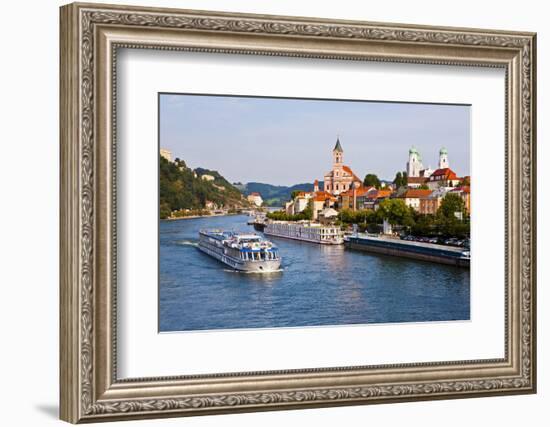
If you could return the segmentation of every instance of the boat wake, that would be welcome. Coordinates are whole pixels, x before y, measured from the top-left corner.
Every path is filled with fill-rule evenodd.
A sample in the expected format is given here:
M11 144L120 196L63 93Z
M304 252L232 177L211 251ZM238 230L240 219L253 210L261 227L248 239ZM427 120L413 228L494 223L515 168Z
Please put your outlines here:
M242 271L231 269L223 269L224 272L242 274L266 275L280 273L284 271L283 267L276 270L266 271Z
M194 241L186 240L179 240L181 241L176 241L175 244L182 246L189 246L198 247L198 242Z

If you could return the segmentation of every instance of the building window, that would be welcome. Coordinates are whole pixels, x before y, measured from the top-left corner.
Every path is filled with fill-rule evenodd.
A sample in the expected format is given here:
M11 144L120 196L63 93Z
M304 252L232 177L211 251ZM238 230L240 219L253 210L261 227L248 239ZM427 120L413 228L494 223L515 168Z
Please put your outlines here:
M339 190L339 186L340 185L336 184L336 190Z

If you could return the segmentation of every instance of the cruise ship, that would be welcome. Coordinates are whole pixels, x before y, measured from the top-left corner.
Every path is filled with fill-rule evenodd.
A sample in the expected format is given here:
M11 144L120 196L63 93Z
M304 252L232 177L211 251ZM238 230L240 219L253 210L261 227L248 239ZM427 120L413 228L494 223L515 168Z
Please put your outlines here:
M198 248L202 251L238 271L260 273L278 271L281 264L281 259L278 248L270 242L255 234L247 234L228 231L216 230L201 230L199 233L199 241Z
M263 232L267 235L305 241L315 243L327 245L339 245L344 243L343 233L340 227L334 226L322 225L318 223L308 222L298 222L272 221L266 224Z

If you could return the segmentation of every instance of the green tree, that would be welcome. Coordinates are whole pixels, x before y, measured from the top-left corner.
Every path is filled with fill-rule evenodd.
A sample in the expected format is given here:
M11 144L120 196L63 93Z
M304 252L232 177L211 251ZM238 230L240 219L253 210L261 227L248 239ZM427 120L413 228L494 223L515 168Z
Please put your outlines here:
M308 202L307 207L300 213L304 215L304 219L311 220L313 219L313 199L310 198Z
M439 208L437 214L446 218L457 218L457 214L460 214L464 219L466 215L465 205L463 199L457 194L447 193L442 200Z
M470 220L465 208L464 200L458 194L447 193L443 199L436 215L436 224L439 232L442 236L463 238L469 236L470 230Z
M420 214L416 216L414 225L411 228L411 234L418 236L432 236L437 234L437 229L434 215L426 214Z
M308 207L301 212L297 214L293 215L288 215L285 211L281 210L280 211L268 212L266 215L266 217L272 220L285 221L291 221L310 220L312 219L313 209L308 204Z
M401 172L397 172L393 182L396 186L398 188L402 187L406 187L408 183L408 178L407 173L408 172L405 171Z
M364 186L369 187L367 186L372 186L378 189L381 187L381 183L379 179L376 174L367 174L364 179L363 184Z
M398 189L401 185L402 181L402 174L401 172L397 172L395 177L393 181L393 182L396 186Z
M382 222L385 218L391 225L402 225L410 227L414 224L413 214L409 208L402 199L385 199L379 204L379 208L377 211L378 217Z
M170 207L167 203L161 203L160 206L160 212L159 210L160 217L161 219L165 219L169 217L170 217L171 213L172 213Z

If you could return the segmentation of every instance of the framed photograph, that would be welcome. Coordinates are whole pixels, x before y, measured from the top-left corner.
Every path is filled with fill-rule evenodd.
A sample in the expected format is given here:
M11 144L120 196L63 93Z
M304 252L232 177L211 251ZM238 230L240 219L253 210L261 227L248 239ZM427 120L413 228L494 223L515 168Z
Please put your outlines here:
M61 215L60 352L61 418L71 423L528 393L536 392L536 329L535 34L515 32L88 4L73 4L61 7Z

